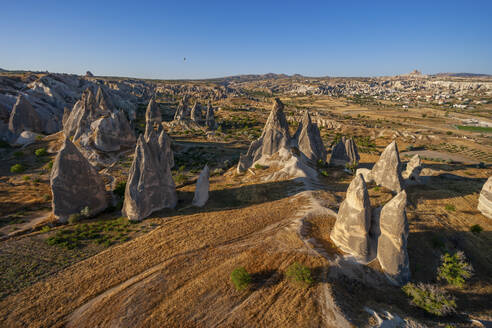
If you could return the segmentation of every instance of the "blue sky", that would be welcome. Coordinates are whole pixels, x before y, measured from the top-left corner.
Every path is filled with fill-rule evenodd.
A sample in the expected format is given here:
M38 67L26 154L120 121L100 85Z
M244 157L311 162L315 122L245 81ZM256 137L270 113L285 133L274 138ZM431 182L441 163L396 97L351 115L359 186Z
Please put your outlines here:
M255 73L296 73L312 76L366 76L398 74L420 68L424 73L455 72L492 73L492 1L432 1L327 1L258 1L254 0L230 1L89 1L21 1L0 0L0 68L41 70L82 74L88 69L97 75L127 76L151 78L202 78Z

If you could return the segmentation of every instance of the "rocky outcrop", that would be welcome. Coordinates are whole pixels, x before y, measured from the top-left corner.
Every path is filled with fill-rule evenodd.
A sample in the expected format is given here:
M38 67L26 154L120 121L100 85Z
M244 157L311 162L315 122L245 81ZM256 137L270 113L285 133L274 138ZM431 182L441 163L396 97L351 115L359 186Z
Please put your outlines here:
M171 139L166 133L162 127L159 127L158 132L158 142L160 150L161 161L163 162L167 162L168 165L170 169L174 167L175 163L174 162L174 156L173 152L171 148L172 141Z
M347 191L345 200L342 203L339 210L337 219L330 236L333 242L342 250L354 256L359 260L363 262L369 262L373 256L370 234L369 236L371 221L371 211L368 191L364 179L361 175L357 175L350 184Z
M15 104L10 114L8 128L11 133L15 136L19 135L24 131L29 131L38 133L43 132L43 125L38 114L27 99L23 95L19 95Z
M188 97L186 96L184 96L177 108L174 117L173 121L179 121L184 119L188 119L190 114L186 104L187 104L187 101Z
M371 171L370 177L377 184L391 190L395 192L400 192L402 188L401 162L399 156L398 148L395 140L393 142L388 145L381 155L379 159L374 166Z
M122 213L131 220L141 220L147 217L156 211L166 208L175 208L177 201L177 195L174 181L173 181L169 164L169 159L166 158L154 130L149 130L147 135L139 137L136 146L134 159L130 169L125 192L125 198L123 206Z
M206 122L205 122L207 129L212 131L216 129L217 128L217 124L215 120L214 109L210 103L209 102L206 114Z
M209 196L209 174L210 176L208 164L207 166L206 164L204 168L201 172L197 181L194 196L192 203L193 206L202 207L205 205L208 200Z
M406 191L402 191L382 207L379 218L379 226L380 234L378 238L377 249L377 257L383 270L392 283L399 285L403 285L409 281L410 275L409 262L407 250L407 239L409 231L408 223L405 208L407 201Z
M238 172L243 172L253 165L253 164L264 156L271 156L283 148L288 148L290 144L291 139L289 131L289 127L283 110L284 106L280 100L277 97L274 102L273 108L264 127L262 134L259 139L252 142L246 154L240 156L240 158L237 169Z
M145 118L146 120L146 124L149 124L149 121L152 126L156 125L160 125L162 121L162 118L159 106L156 102L154 97L153 96L150 100L146 110Z
M340 141L334 145L331 152L330 161L330 165L340 166L344 166L348 163L359 163L360 158L357 147L353 139L351 138L348 139L343 136Z
M492 219L492 176L488 178L482 189L479 197L478 206L478 210L485 216L491 219Z
M203 118L201 106L198 102L195 102L190 114L191 120L195 122L196 124L201 125L203 122Z
M64 144L58 153L54 161L51 173L50 183L53 196L52 205L54 216L61 222L67 222L69 215L80 213L83 208L89 208L89 215L94 215L104 210L108 204L107 196L103 179L84 157L69 139L65 139Z
M94 147L101 151L118 151L122 148L129 148L134 144L135 140L134 134L123 111L117 111L119 112L109 114L109 116L103 117L96 120L91 124L91 130L93 134Z
M418 154L415 154L410 160L407 164L405 172L402 175L404 179L407 179L411 181L418 182L420 181L420 173L422 169L422 165L420 157Z
M101 151L117 151L123 148L129 148L133 146L135 142L135 137L124 112L116 109L109 94L103 88L99 87L95 95L90 87L84 92L81 99L76 103L64 125L64 131L66 136L72 138L74 142L78 142L82 146L87 149L93 149Z
M306 111L300 124L296 133L297 138L297 144L300 151L309 159L315 162L319 160L325 162L326 160L327 153L322 141L321 137L320 132L316 124L312 123L311 118L307 110Z

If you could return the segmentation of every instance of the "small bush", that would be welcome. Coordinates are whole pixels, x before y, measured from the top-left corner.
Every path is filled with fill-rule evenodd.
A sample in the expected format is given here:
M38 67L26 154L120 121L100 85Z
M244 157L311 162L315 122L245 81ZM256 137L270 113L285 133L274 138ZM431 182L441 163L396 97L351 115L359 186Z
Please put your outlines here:
M329 177L329 173L325 170L321 170L320 172L323 176L328 177Z
M126 181L118 182L114 190L113 191L114 194L120 196L120 197L124 197L126 186Z
M24 153L21 151L15 151L13 154L14 157L16 158L20 158L24 156Z
M441 256L441 265L438 269L438 280L446 280L448 283L457 287L462 287L464 284L466 279L470 278L473 274L473 268L468 262L467 264L466 258L463 252L459 251L452 255L446 253Z
M481 232L483 231L483 229L479 224L475 224L470 227L470 232L471 232L477 235Z
M51 227L47 225L46 225L41 228L41 232L45 233L50 231L51 229Z
M446 204L445 207L446 210L449 211L455 211L456 209L454 205L452 204Z
M237 290L242 290L248 287L251 282L251 277L244 267L239 267L235 269L231 273L230 277L232 282Z
M39 157L46 156L48 154L45 148L40 148L35 150L35 156Z
M288 267L286 272L286 276L292 281L299 284L306 286L306 287L313 283L313 279L311 276L311 272L309 268L297 262L295 262Z
M30 176L26 175L25 176L24 175L22 179L25 181L29 181L31 179Z
M256 163L254 167L256 168L254 169L266 169L269 167L265 166L264 166L260 164Z
M51 170L53 166L53 161L51 161L46 164L48 165L46 165L49 170Z
M411 303L416 306L421 308L430 313L439 316L443 316L451 313L456 310L456 305L455 298L450 295L444 290L434 285L420 283L416 285L412 283L407 283L402 289L405 294L411 298Z
M21 164L16 164L12 166L11 165L10 172L13 173L20 173L24 172L26 168Z

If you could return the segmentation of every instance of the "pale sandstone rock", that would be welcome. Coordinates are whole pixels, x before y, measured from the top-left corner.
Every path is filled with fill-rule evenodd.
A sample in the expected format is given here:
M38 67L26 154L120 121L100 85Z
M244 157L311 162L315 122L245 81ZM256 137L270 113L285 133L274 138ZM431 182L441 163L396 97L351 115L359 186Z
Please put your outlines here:
M209 174L210 176L209 168L206 164L204 168L201 172L197 181L194 196L192 203L193 206L202 207L205 205L208 200L209 196Z
M61 222L67 222L69 216L73 214L77 214L86 207L89 208L90 215L94 215L104 210L108 205L108 200L103 179L79 151L73 143L69 139L65 139L64 144L58 153L54 161L50 179L52 193L53 195L52 206L54 216Z
M371 171L370 177L377 184L393 191L398 192L402 190L402 186L401 163L397 146L396 141L394 141L388 145L381 155L379 159L374 166Z
M479 196L478 209L483 215L491 219L492 219L492 176L488 178L488 179L484 185Z
M366 263L372 259L371 248L371 242L369 233L371 222L371 211L369 197L365 181L361 175L357 175L350 184L347 191L345 200L341 204L336 222L330 236L334 243L345 252L353 255L359 260Z
M409 230L405 208L407 201L407 196L405 191L401 191L392 199L388 203L384 205L380 213L379 221L380 233L377 245L377 257L383 270L392 283L399 285L403 285L409 281L410 275L409 262L407 250L407 241Z
M139 136L135 152L135 156L129 174L125 192L125 198L123 206L122 213L131 220L141 220L147 217L156 211L166 208L174 208L177 203L177 195L169 164L169 159L165 157L154 130L150 130L147 136Z
M238 172L244 172L256 162L264 156L271 156L280 150L280 149L289 147L291 140L288 124L283 110L284 106L280 100L276 97L272 110L264 127L262 134L259 139L252 142L246 154L245 155L241 154L237 169Z

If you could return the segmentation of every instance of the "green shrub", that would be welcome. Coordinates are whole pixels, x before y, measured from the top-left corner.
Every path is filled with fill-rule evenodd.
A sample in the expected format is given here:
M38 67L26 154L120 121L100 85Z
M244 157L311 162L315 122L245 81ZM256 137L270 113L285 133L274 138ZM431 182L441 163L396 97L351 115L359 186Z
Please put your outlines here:
M47 225L46 225L41 228L41 232L45 233L50 231L51 229L51 227Z
M24 182L25 181L29 181L31 179L30 176L26 175L24 176L23 177Z
M264 166L258 163L256 163L254 167L256 168L254 169L266 169L269 167L265 166Z
M10 172L13 173L21 173L25 171L27 169L21 164L16 164L12 166L11 165Z
M46 164L48 165L46 165L49 170L51 170L53 166L53 161L51 161Z
M46 156L48 154L45 148L40 148L35 150L35 156L39 157Z
M445 207L446 210L449 211L455 211L456 209L454 205L452 204L446 204Z
M466 279L470 278L473 274L473 268L466 260L466 258L463 252L459 251L452 255L446 253L441 256L441 265L438 269L438 280L446 280L450 284L461 288L464 284Z
M13 154L14 157L16 158L20 158L24 156L24 153L21 151L15 151Z
M479 224L475 224L470 227L470 232L471 232L477 235L481 232L483 231L483 229Z
M118 183L117 184L114 190L113 191L114 194L120 196L120 197L124 197L126 186L126 181L122 181Z
M439 316L443 316L451 313L456 310L456 305L455 298L450 295L444 290L434 285L420 283L416 285L412 283L407 283L402 289L405 294L411 298L411 303L416 306L421 308L430 313Z
M237 291L242 290L248 287L251 282L251 277L244 267L238 267L231 272L230 278L236 289Z
M286 276L292 281L307 287L313 283L313 279L311 276L311 272L309 268L297 262L295 262L288 267L286 272Z

